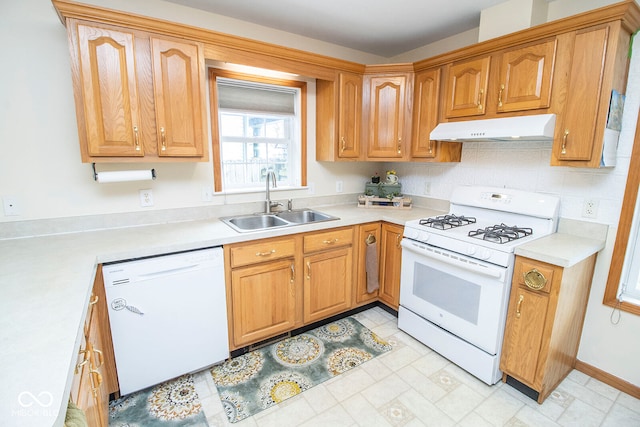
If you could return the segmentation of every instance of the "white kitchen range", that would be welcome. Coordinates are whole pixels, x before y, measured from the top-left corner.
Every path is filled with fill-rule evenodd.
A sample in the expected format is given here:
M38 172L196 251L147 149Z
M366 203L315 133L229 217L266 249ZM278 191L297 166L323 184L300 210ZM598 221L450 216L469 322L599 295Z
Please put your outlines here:
M515 256L514 249L521 244L554 233L557 229L559 206L559 197L510 189L472 186L461 186L453 191L448 215L410 221L406 223L402 243L403 249L398 327L489 385L499 381L502 375L499 364Z

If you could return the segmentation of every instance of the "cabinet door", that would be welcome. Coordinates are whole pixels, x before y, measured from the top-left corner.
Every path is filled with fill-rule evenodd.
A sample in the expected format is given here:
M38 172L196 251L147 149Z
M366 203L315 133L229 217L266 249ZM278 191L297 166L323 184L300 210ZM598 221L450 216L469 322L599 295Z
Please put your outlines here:
M232 270L231 290L233 334L233 343L238 347L250 344L292 329L295 323L295 291L296 285L294 259L269 262L249 267Z
M78 23L77 30L78 38L79 80L81 99L77 108L83 108L84 121L79 119L80 132L86 134L86 150L90 156L144 156L140 133L140 106L136 78L134 54L134 37L132 33L88 26Z
M558 160L583 161L595 160L595 167L599 162L599 153L594 153L594 146L598 120L606 120L606 117L598 117L599 103L609 101L601 99L602 81L605 72L607 43L609 27L600 27L593 30L579 31L575 36L573 53L566 94L567 98L563 113L559 115L560 121L556 126L553 150L553 154ZM594 154L598 159L593 159Z
M374 223L359 225L356 244L358 248L357 253L356 279L355 292L355 301L357 305L375 300L378 296L378 289L371 293L367 293L367 272L366 267L369 242L373 239L376 254L375 258L378 274L378 284L380 281L380 249L382 244L381 237L381 225L379 221Z
M401 259L402 251L400 243L403 235L403 227L392 224L383 223L382 228L382 244L380 284L379 299L389 306L397 310L399 306L400 288L400 281Z
M473 116L481 115L485 114L488 79L491 57L486 57L452 64L449 68L446 86L445 105L445 117L450 118Z
M362 75L346 73L340 73L339 77L338 130L338 145L339 143L338 156L341 158L358 158L360 155L360 132L362 108Z
M532 387L534 386L543 337L548 305L548 295L529 291L516 287L512 292L509 305L500 369L510 375Z
M318 253L304 257L304 310L303 319L305 323L316 321L344 311L351 308L352 270L352 247Z
M181 42L151 37L151 42L154 89L158 146L158 152L160 156L202 156L205 136L203 114L204 108L202 96L204 89L202 84L204 76L201 61L200 47L197 43Z
M368 158L403 158L403 147L405 135L405 127L406 89L408 77L404 75L397 76L373 76L369 78L368 133Z
M497 112L517 111L544 108L548 108L550 103L552 78L554 66L556 46L556 39L521 48L505 51L502 56L498 91Z
M436 158L437 142L430 140L430 134L433 129L438 123L438 116L440 77L441 72L439 68L432 70L416 73L415 80L414 111L413 130L414 137L412 141L411 156L418 158Z

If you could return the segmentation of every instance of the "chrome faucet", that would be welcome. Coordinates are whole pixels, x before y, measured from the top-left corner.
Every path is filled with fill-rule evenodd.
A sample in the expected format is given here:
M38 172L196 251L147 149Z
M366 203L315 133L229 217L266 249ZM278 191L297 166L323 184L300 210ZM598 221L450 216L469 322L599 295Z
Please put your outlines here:
M277 188L275 172L269 170L266 174L266 190L265 211L266 215L271 213L271 209L283 205L278 202L272 202L270 198L270 190L269 181L271 180L273 188Z

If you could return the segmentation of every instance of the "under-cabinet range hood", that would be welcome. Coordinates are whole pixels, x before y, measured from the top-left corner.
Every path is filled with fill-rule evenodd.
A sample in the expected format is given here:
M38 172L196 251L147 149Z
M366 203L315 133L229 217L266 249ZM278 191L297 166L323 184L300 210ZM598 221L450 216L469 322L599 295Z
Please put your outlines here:
M436 126L430 135L430 140L449 141L478 141L482 142L497 141L553 141L556 114L544 114L542 115L535 115L490 119L441 123Z

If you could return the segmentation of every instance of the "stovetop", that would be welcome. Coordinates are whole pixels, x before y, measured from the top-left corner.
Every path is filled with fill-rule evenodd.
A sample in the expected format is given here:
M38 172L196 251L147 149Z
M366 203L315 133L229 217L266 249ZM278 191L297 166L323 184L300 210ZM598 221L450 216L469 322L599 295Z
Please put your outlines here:
M512 262L515 247L556 231L559 199L554 196L508 189L499 189L487 187L458 187L453 194L449 214L409 221L405 225L405 237L416 241L456 252L470 257L505 266Z

